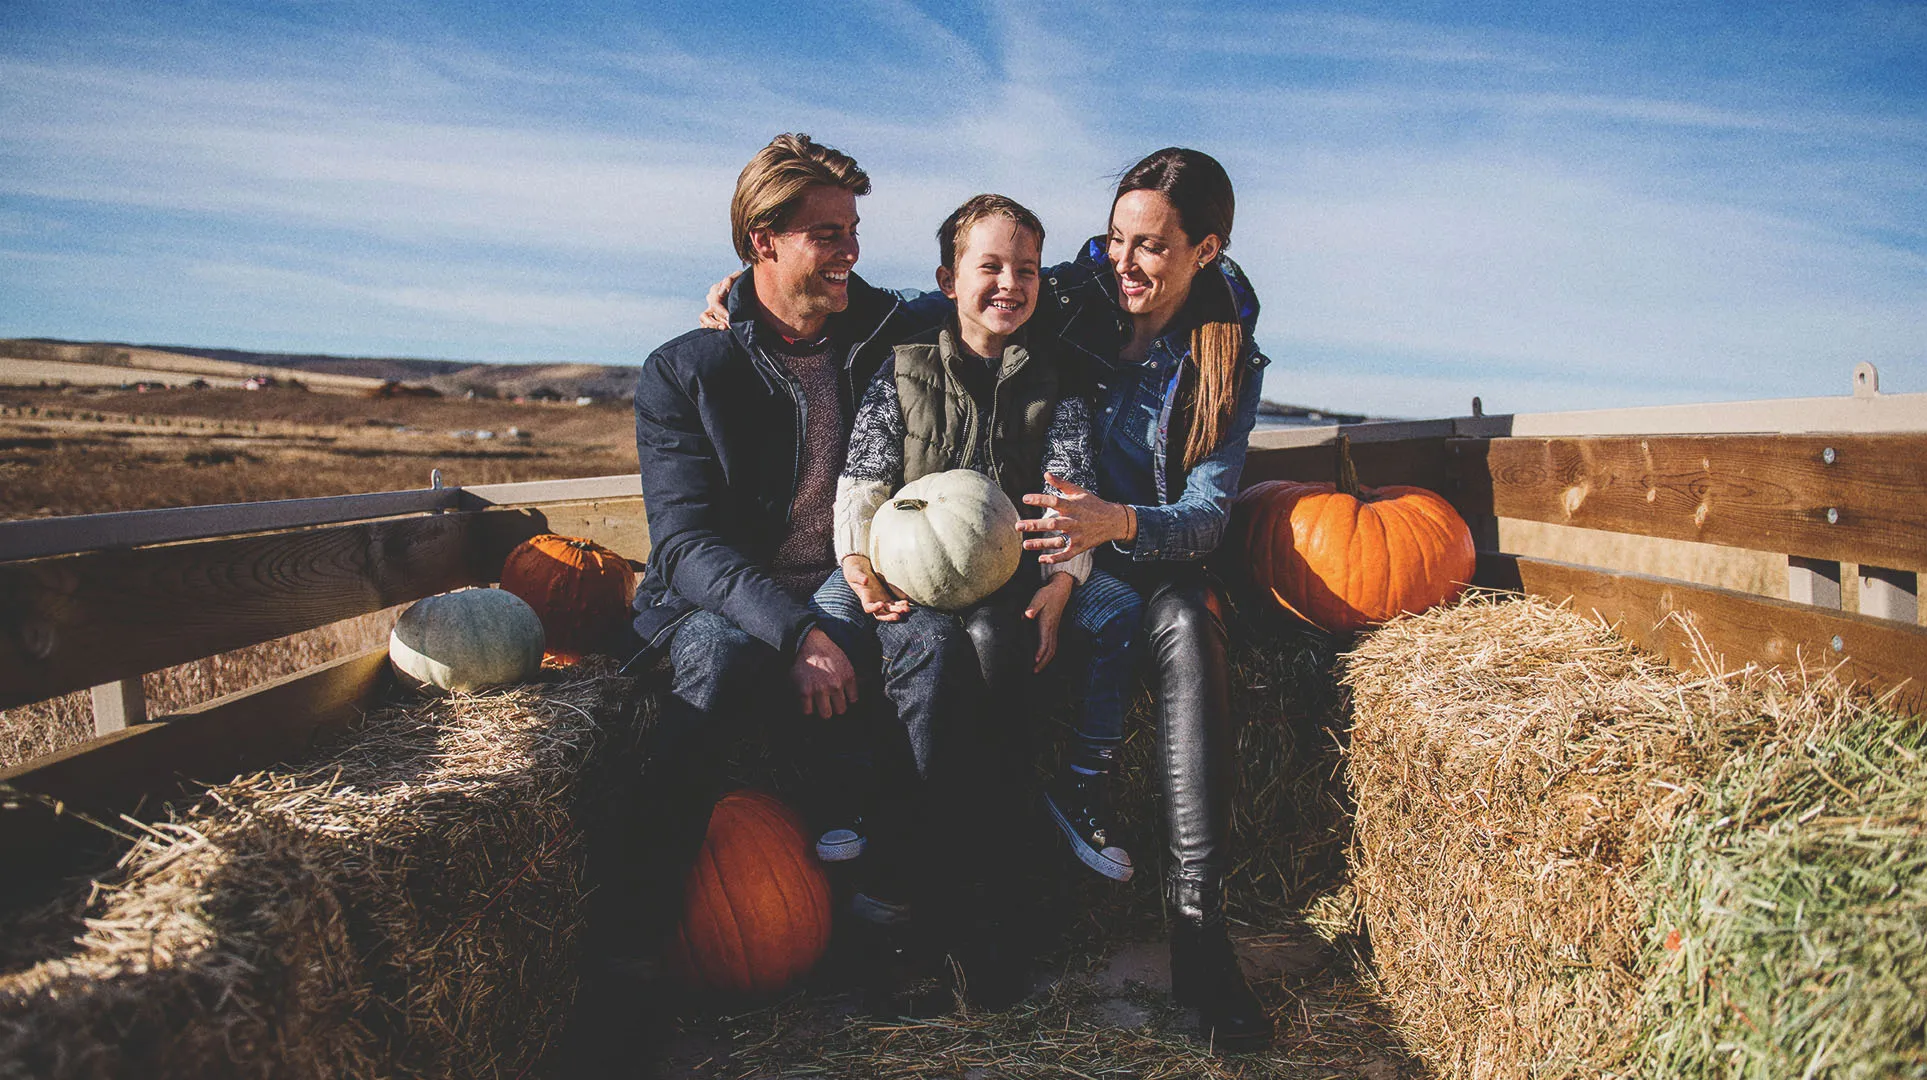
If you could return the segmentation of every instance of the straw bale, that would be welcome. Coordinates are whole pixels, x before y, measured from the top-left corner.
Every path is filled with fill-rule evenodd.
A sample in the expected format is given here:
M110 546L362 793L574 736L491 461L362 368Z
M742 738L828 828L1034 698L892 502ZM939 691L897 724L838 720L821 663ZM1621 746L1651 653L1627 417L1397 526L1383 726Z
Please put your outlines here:
M404 702L369 715L360 730L309 764L245 776L215 786L173 819L143 826L139 841L91 894L16 922L0 975L0 1077L519 1076L549 1066L544 1057L574 996L583 865L575 788L603 725L626 715L631 682L596 663L567 675L547 670L543 683L494 692Z
M1354 716L1347 776L1356 800L1352 879L1382 989L1409 1044L1446 1077L1890 1075L1884 1072L1804 1072L1828 1041L1892 1049L1894 1061L1920 1062L1923 907L1893 901L1927 890L1917 808L1927 784L1920 757L1893 738L1905 726L1830 681L1749 669L1726 673L1705 656L1699 672L1679 672L1639 652L1604 626L1534 598L1479 598L1390 624L1359 642L1347 666ZM1892 780L1887 805L1870 801L1883 784L1862 784L1850 819L1853 844L1814 833L1826 821L1811 795L1826 767L1850 745L1903 747L1872 772ZM1771 997L1780 982L1827 985L1844 973L1859 990L1889 989L1861 1020L1789 1010L1728 1009L1735 988L1708 994L1710 971ZM1778 929L1782 954L1803 952L1786 926L1819 913L1814 897L1835 892L1823 926L1801 932L1833 943L1834 966L1786 955L1769 979L1756 974L1761 952ZM1782 926L1735 930L1735 912L1759 922L1757 906L1736 901L1778 881ZM1839 852L1852 845L1882 871L1854 877ZM1806 747L1761 772L1760 747ZM1879 940L1848 961L1844 941ZM1910 794L1914 818L1898 813Z

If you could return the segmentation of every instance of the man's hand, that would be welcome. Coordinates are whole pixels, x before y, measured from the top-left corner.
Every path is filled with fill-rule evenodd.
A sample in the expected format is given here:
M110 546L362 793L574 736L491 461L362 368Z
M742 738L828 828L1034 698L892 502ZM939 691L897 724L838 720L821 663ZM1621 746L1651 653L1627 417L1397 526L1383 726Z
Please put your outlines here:
M1034 672L1041 672L1054 658L1063 614L1076 582L1068 572L1057 572L1033 596L1024 612L1025 617L1037 621L1038 645L1034 661Z
M867 556L853 553L845 556L841 562L843 576L858 598L865 612L881 622L900 622L909 612L912 603L903 594L876 572Z
M856 702L858 697L856 673L845 653L819 628L813 628L807 634L789 672L803 713L825 719L842 714Z
M739 270L730 274L711 286L706 298L707 306L699 318L699 324L702 328L719 330L728 328L728 313L725 305L730 288L743 272Z

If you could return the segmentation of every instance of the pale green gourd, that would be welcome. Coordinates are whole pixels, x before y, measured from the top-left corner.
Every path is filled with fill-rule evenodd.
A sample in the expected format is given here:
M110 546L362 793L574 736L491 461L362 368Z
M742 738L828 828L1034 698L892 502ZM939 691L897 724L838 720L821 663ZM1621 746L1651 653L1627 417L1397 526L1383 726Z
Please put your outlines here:
M870 559L877 573L916 603L944 611L961 610L994 592L1010 580L1021 562L1022 542L1015 527L1019 515L1008 497L993 480L973 470L961 469L926 475L906 485L876 511L870 526Z
M428 597L414 604L401 615L389 638L390 663L400 680L414 689L465 692L526 681L540 670L546 636L538 614L515 594L498 589L471 588Z

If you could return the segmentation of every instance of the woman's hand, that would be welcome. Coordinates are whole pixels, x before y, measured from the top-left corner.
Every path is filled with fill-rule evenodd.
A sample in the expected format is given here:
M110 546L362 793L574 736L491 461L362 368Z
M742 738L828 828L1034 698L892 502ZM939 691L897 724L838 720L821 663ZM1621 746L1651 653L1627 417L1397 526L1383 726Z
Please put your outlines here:
M730 289L743 272L739 270L728 275L712 286L707 295L707 306L699 318L699 324L702 328L720 330L729 328L728 314L725 304Z
M1023 495L1024 504L1054 509L1057 516L1020 520L1015 528L1024 533L1058 534L1027 538L1022 543L1026 550L1048 552L1038 559L1044 565L1060 563L1107 542L1134 540L1136 533L1136 514L1129 505L1109 502L1075 484L1047 473L1044 480L1063 494L1035 493Z
M889 622L901 621L910 610L911 603L904 595L875 571L868 557L860 554L849 554L841 562L841 569L845 579L857 596L864 610L878 621Z
M1076 582L1068 572L1059 572L1054 574L1032 597L1024 612L1024 616L1037 622L1038 645L1034 661L1034 672L1041 672L1054 658L1063 613Z

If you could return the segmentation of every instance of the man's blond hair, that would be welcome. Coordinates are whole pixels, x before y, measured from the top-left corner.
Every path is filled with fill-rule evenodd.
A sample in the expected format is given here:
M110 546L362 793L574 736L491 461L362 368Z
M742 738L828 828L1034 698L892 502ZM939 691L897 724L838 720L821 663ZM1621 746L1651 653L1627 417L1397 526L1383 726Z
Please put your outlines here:
M757 229L780 230L809 187L820 185L841 188L861 197L871 191L870 179L851 157L834 149L814 142L808 134L787 133L778 135L751 159L739 175L731 205L731 223L737 252L746 265L756 261L750 234Z

